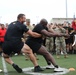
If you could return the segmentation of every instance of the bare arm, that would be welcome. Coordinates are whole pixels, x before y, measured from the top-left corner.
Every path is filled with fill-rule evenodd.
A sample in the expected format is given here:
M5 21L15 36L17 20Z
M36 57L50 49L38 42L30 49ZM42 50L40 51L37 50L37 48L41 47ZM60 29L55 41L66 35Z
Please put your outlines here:
M42 35L35 32L30 31L32 30L28 30L27 34L28 34L33 37L37 37L35 38L40 37L42 37L40 36Z
M54 28L53 30L54 26L53 24L50 28L48 27L47 27L49 32L54 33L55 33Z
M56 32L52 29L48 29L49 32L54 33Z
M51 33L44 29L45 30L43 30L40 32L46 36L51 37L55 37L55 36L59 37L64 36L68 36L68 35L60 33L55 33L57 32Z
M49 37L60 36L60 34L53 32L55 33L52 33L44 29L44 30L41 31L42 35L43 33L44 35Z

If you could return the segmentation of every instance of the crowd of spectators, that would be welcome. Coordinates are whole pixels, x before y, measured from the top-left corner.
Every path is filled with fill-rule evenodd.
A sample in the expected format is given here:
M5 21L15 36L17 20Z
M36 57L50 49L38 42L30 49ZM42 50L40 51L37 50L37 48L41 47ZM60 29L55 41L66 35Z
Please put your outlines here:
M72 24L70 23L64 23L62 24L58 23L60 24L55 23L51 23L47 25L48 27L48 29L52 29L56 32L60 32L65 34L66 33L70 35L69 37L50 37L52 38L47 37L44 39L46 39L46 42L44 43L46 47L50 53L56 53L58 59L59 57L59 55L62 54L66 55L69 54L76 54L76 45L72 46L74 41L74 36L76 32L72 27ZM44 41L45 41L45 40L44 40Z

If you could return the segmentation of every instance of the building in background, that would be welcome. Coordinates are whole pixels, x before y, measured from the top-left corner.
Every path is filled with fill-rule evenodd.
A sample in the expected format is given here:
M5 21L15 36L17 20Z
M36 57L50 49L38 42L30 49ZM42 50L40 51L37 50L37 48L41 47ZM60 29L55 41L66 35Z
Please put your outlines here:
M58 23L56 24L61 23L66 23L64 22L68 23L71 23L73 20L73 18L52 18L51 23Z

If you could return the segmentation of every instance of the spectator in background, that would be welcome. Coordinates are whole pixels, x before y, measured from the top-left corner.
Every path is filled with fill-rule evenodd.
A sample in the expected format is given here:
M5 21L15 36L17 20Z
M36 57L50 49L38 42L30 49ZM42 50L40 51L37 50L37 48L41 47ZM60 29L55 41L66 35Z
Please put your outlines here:
M66 47L65 39L63 35L62 37L56 37L55 41L56 47L56 52L57 58L61 58L59 56L61 52L61 50L64 54L64 58L68 57L67 56ZM56 32L66 34L66 30L63 28L62 24L58 24L55 30Z
M69 38L65 37L66 47L67 52L69 53ZM69 28L67 24L65 22L63 25L64 30L65 29L67 34L69 34Z
M53 52L54 44L54 38L52 37L46 37L46 46L47 50L51 53ZM48 29L50 30L53 29L54 25L52 23L48 25Z
M72 35L68 38L66 37L65 39L67 52L71 54L73 53L73 46L72 48L73 40L73 35L74 37L73 33L74 31L70 23L69 22L67 26L67 24L64 25L63 23L63 27L66 31L66 33Z
M0 53L2 50L2 45L4 41L4 37L6 32L6 28L5 28L4 24L1 24L0 33Z
M69 22L68 27L68 34L72 35L68 38L69 42L69 52L67 53L72 54L73 52L73 47L72 47L74 35L74 29L73 29L71 24Z
M29 23L31 23L30 19L26 19L26 25L28 29L33 30L34 27ZM28 34L24 34L24 37L25 41L23 42L26 42L26 38L27 39L29 35ZM29 60L29 58L27 54L25 56L25 60ZM36 55L36 53L34 53L35 56L37 60L39 60ZM23 53L23 55L24 55L24 54Z
M74 17L74 20L72 22L72 27L74 30L72 34L74 37L74 42L72 46L73 46L73 51L75 55L76 53L76 40L75 42L76 38L76 19Z
M35 27L31 26L30 21L30 19L26 19L26 24L27 28L29 28L31 30ZM28 36L28 34L25 34L23 35L25 42Z
M31 25L31 23L30 19L26 19L26 25L29 29L33 30L34 27Z
M4 37L6 32L6 28L5 28L4 24L0 24L0 55L2 52L2 45L4 41ZM1 72L2 72L1 68L0 71Z

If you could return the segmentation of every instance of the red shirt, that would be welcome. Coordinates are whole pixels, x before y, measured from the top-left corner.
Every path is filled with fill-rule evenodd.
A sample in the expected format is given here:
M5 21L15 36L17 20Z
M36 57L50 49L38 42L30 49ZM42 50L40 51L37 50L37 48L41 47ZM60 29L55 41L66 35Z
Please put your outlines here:
M4 38L6 31L5 27L4 29L0 28L0 42L4 42Z
M76 24L73 20L72 25L72 27L75 31L76 29Z

